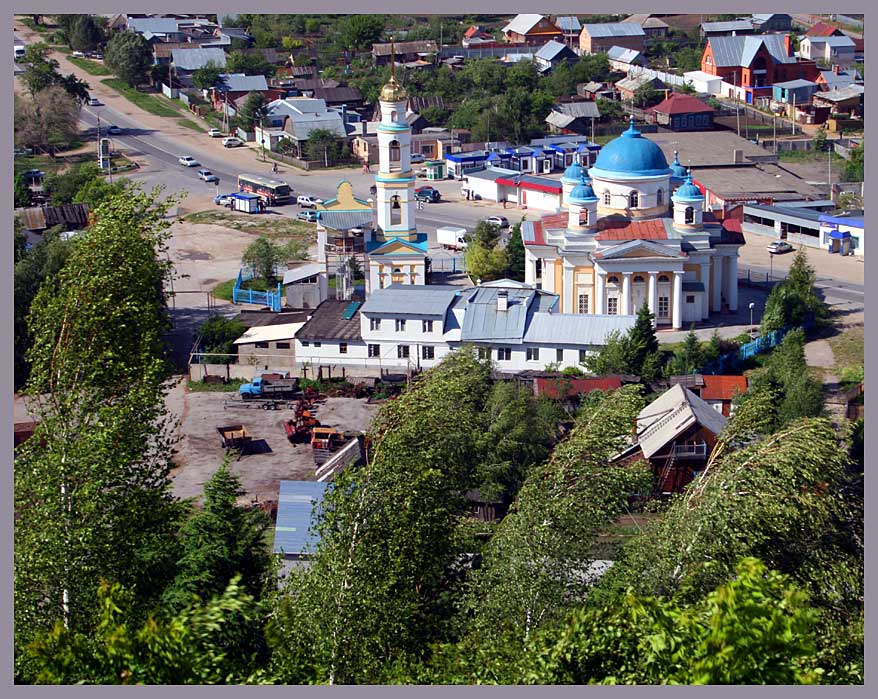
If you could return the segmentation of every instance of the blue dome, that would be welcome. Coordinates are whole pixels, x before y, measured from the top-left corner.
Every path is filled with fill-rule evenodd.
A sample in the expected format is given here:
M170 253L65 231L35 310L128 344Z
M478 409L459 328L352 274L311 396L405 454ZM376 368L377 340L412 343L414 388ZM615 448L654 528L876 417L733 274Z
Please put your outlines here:
M566 168L563 173L561 178L562 182L579 182L582 177L586 172L585 168L578 162L574 161L571 165Z
M601 149L594 166L588 171L592 177L625 178L632 178L670 175L671 171L660 147L655 143L645 138L634 128L633 116L629 129Z
M692 181L691 176L687 176L686 181L682 186L677 189L672 198L675 201L702 201L704 197L701 191Z
M572 190L568 198L569 203L576 204L585 204L597 202L598 199L590 185L584 182L582 182Z
M687 169L679 163L677 150L674 150L674 161L671 163L670 168L672 172L672 179L681 180L685 180L688 174Z

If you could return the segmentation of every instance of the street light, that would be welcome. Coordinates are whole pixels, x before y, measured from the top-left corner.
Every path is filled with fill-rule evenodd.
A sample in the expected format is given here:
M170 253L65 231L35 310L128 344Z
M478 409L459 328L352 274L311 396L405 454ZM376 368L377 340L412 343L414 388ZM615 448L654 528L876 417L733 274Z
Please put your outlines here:
M755 307L756 304L754 302L750 302L748 308L749 306L750 314L750 326L752 332L753 326L753 311Z

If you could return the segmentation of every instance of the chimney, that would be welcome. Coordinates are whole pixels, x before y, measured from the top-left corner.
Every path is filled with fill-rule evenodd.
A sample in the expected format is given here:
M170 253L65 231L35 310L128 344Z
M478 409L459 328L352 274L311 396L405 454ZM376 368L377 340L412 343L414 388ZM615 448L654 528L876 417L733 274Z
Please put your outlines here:
M497 311L508 311L508 292L504 290L500 290L497 295Z
M733 164L741 164L744 162L743 151L742 149L734 149L733 154Z
M793 55L792 48L791 34L784 34L784 44L786 53L789 57Z

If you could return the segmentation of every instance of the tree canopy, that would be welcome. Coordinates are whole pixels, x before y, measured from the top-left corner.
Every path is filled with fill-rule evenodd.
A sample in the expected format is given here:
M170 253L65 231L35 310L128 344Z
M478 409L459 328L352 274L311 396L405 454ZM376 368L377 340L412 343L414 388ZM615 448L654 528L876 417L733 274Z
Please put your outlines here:
M108 42L104 55L104 64L120 79L133 88L146 81L151 69L153 62L152 50L149 44L141 34L126 31L117 33Z

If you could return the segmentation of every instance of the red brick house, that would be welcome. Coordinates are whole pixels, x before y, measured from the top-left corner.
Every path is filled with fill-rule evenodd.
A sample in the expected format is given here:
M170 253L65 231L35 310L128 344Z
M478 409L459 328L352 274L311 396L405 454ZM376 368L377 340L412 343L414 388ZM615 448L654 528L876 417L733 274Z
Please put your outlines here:
M518 14L513 20L502 29L506 42L512 44L521 44L530 46L543 45L552 39L564 43L564 35L561 29L552 22L545 16L537 14Z
M799 79L815 81L819 72L814 61L799 60L793 55L790 34L768 34L751 36L726 36L710 37L702 55L701 71L722 78L724 82L742 88L746 103L753 103L754 97L771 96L773 84ZM724 92L728 91L728 96L734 96L734 88L723 86Z

